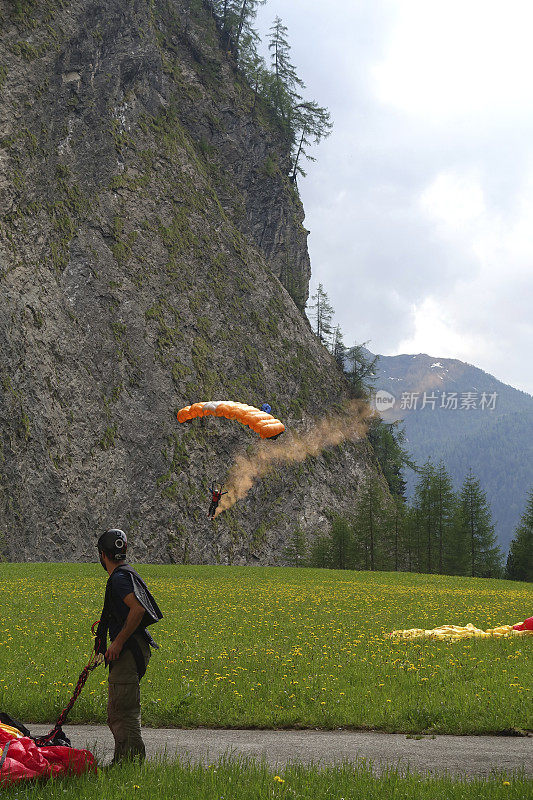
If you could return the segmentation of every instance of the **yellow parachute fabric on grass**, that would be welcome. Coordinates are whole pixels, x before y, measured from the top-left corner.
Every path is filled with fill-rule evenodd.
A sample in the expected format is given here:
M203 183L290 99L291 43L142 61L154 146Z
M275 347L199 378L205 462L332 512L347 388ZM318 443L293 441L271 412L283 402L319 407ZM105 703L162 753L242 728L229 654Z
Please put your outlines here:
M271 415L255 407L232 401L210 401L194 403L179 410L176 418L181 423L200 417L209 416L224 417L231 420L236 420L249 427L263 439L277 436L285 430L285 426L277 419Z
M0 723L0 731L14 738L21 738L25 735L22 732L15 728L4 723Z
M520 631L514 630L512 625L505 625L484 631L475 627L471 622L464 626L446 625L430 630L418 629L396 630L387 635L394 639L409 640L424 638L440 640L458 641L467 638L497 638L513 636L533 635L533 631L527 630Z

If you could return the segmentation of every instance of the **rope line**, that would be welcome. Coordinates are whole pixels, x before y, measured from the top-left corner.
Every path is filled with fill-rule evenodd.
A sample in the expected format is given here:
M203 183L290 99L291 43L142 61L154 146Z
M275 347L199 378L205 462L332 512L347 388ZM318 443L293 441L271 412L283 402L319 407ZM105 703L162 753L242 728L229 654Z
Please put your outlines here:
M54 726L46 736L35 738L35 741L38 746L44 746L52 741L61 728L80 694L87 680L89 675L103 660L96 652L97 648L95 644L95 648L87 664L80 674L74 691L68 703L59 715ZM99 621L93 624L91 628L92 633L94 634L94 629L98 624Z

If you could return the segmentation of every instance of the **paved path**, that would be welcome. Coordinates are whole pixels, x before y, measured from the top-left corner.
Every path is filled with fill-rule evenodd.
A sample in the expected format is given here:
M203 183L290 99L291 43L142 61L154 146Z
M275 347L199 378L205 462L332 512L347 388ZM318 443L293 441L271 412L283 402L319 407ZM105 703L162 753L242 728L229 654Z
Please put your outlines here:
M506 771L524 770L527 775L533 778L533 737L455 736L440 735L435 737L409 738L404 734L390 734L377 732L268 730L184 729L160 729L142 728L149 758L162 754L192 762L215 763L222 755L241 756L264 760L271 768L278 768L290 762L329 764L360 758L369 758L378 772L392 765L405 769L436 774L448 773L453 775L488 776L493 770ZM110 760L113 750L113 739L107 727L86 725L76 726L65 725L65 731L74 746L93 750L104 763ZM50 725L28 725L33 735L42 735L49 731Z

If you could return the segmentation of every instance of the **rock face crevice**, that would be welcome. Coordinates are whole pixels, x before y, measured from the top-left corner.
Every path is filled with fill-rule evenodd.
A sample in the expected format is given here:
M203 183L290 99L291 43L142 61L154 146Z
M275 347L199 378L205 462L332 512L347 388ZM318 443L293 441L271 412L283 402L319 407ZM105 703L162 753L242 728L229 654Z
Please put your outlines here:
M93 559L96 533L110 524L128 529L136 559L234 563L282 563L286 537L299 525L312 532L324 526L326 511L354 507L359 481L376 467L366 442L350 444L290 468L281 466L213 526L206 521L207 488L213 477L223 480L236 454L254 443L253 434L231 423L178 426L174 411L193 400L228 397L259 405L267 399L289 428L297 429L344 400L346 389L330 355L316 341L303 317L310 272L302 205L288 179L288 147L270 111L259 103L224 51L209 8L197 0L126 0L25 3L23 15L10 3L0 4L0 553L13 560Z

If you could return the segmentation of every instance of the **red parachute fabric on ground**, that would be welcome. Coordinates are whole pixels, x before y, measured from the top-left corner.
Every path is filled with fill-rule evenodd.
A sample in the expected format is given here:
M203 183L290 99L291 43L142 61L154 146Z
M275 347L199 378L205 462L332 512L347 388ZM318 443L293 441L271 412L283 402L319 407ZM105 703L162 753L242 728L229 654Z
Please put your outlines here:
M86 750L79 750L63 746L52 746L38 748L31 738L14 736L0 729L0 761L5 757L0 768L0 784L16 782L30 779L63 775L80 775L86 772L97 772L96 763L92 754ZM8 744L7 752L4 751Z
M524 622L513 626L513 629L516 630L520 631L527 630L532 630L533 632L533 617L529 617L531 618L527 618Z

